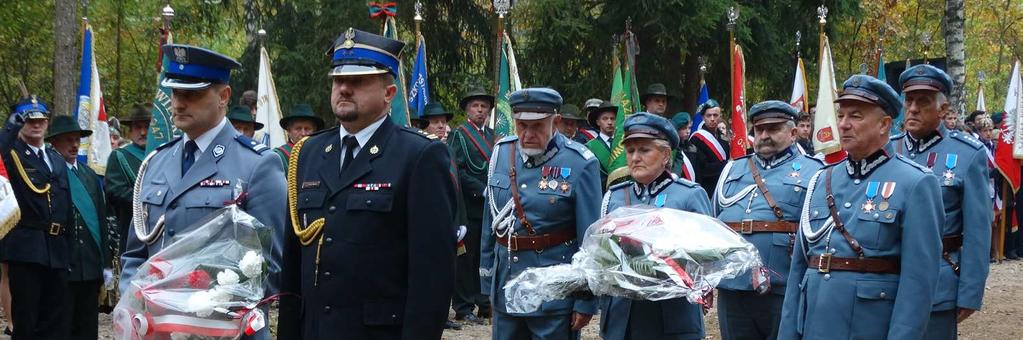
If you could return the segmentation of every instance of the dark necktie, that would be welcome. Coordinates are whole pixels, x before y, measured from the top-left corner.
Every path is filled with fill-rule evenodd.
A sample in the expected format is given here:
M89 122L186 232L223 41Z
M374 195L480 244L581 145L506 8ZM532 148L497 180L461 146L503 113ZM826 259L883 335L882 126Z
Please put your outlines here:
M345 153L341 168L342 174L346 168L352 163L354 156L354 149L359 145L357 140L354 135L349 135L342 138L342 143L345 149Z
M190 140L185 144L182 165L182 169L181 174L184 175L190 168L194 164L195 160L195 152L197 149L197 145L194 140Z
M45 152L44 154L44 149L38 149L36 153L37 157L41 158L40 159L47 167L51 171L53 170L47 162Z

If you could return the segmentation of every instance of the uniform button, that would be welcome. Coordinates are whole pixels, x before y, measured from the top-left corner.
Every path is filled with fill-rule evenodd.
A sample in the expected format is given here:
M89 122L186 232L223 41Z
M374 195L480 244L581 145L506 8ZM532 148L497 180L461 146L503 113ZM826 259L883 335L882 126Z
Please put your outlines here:
M333 239L330 237L326 237L325 240L326 244L327 242L328 244L333 242Z
M798 187L794 187L794 191L796 192L800 192L801 191L800 187L796 186Z
M847 202L844 205L845 208L849 208L851 207L851 203Z
M767 169L765 170L770 170L771 168L771 166L769 165L765 167Z
M175 232L174 229L168 229L167 232L168 236L174 236Z
M519 259L517 256L513 256L512 258L512 262L515 263L516 263L520 260Z
M909 156L910 158L915 157L915 153L910 153Z
M172 202L169 206L170 209L176 209L177 205L177 202Z
M522 188L524 189L528 187L527 186L526 184L522 184L521 187Z
M830 280L831 275L829 274L825 274L823 278L825 281Z
M336 208L335 206L330 206L328 209L328 211L332 213L335 212Z
M746 208L745 213L749 214L751 213L751 209L747 209Z
M880 215L878 213L874 213L873 216L874 220L875 219L879 218Z
M836 252L836 249L835 248L831 248L829 251L829 253L833 253L832 254Z
M818 217L819 212L816 210L815 209L812 213L812 215L816 217L817 215Z
M391 315L392 319L396 319L397 317L397 315L395 314L393 314Z
M304 200L304 202L309 202L309 198L307 196Z
M880 291L879 297L881 298L885 298L886 296L886 292L882 291L881 293Z
M81 244L84 244L84 241L83 240L79 240L80 245Z
M861 180L860 179L856 179L853 181L855 185L856 183L857 185L861 183Z
M367 206L372 205L372 200L366 200L365 203Z
M324 273L324 277L328 278L332 275L331 274L329 271L325 271Z
M331 306L327 305L325 306L324 307L324 312L326 313L330 313L331 309Z

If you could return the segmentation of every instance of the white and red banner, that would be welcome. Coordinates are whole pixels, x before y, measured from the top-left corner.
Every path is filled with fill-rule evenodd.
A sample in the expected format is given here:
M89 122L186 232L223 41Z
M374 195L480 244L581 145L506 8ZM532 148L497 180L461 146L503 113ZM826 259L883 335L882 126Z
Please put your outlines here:
M801 112L809 112L808 101L808 91L805 70L804 64L801 57L797 59L795 75L792 92L789 103L794 107Z
M814 151L823 154L826 163L831 164L839 162L844 158L846 153L841 148L836 116L837 110L834 101L836 97L836 89L831 51L827 37L825 36L821 52L819 79L816 112L814 116L814 126L813 137Z

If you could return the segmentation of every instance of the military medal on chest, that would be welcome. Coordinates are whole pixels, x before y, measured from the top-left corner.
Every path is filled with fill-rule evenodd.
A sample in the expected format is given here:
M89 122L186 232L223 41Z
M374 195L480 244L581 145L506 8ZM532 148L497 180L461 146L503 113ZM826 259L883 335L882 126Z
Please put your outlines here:
M877 207L879 211L887 211L890 205L889 202L890 198L894 192L897 182L885 182L882 187L881 193L883 201L879 203Z
M550 175L547 183L547 187L553 191L557 191L559 186L557 179L560 177L560 168L551 166L553 167L549 167L550 171Z
M562 180L560 186L560 190L564 193L568 193L570 189L570 185L568 181L567 180L569 177L571 173L571 168L561 168L560 171L561 176Z
M935 164L937 157L937 153L935 152L930 152L927 157L927 159L926 164L928 168L932 169Z
M946 187L953 184L955 177L955 173L953 170L957 164L958 154L946 154L946 160L945 165L946 169L943 175L943 183Z
M867 200L863 203L862 207L863 213L869 213L875 210L876 206L874 200L877 194L880 184L879 182L872 181L867 184L866 194Z
M543 166L541 171L542 175L539 181L538 186L539 190L542 191L546 191L548 188L548 176L550 175L551 169L551 168L547 166Z
M797 178L800 177L801 164L797 162L793 162L791 165L792 170L793 170L789 175L789 177Z

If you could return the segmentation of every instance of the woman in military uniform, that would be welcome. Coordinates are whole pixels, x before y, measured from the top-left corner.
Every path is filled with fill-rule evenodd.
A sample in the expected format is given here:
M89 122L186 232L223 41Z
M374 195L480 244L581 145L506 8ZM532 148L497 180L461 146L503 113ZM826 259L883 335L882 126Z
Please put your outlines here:
M604 197L600 212L605 215L619 207L635 205L648 205L710 215L711 205L705 190L695 183L672 174L670 170L673 151L679 146L679 136L671 122L662 117L641 111L631 116L624 122L625 136L623 140L627 156L628 169L633 180L612 186ZM701 339L704 335L702 307L690 303L683 298L660 301L640 301L617 297L607 297L602 305L601 334L604 339Z

